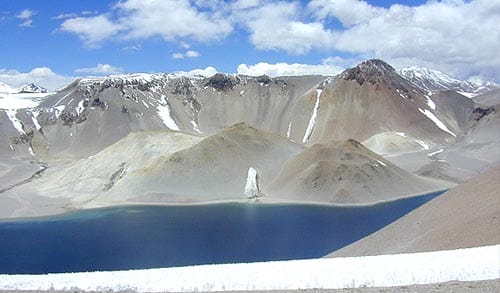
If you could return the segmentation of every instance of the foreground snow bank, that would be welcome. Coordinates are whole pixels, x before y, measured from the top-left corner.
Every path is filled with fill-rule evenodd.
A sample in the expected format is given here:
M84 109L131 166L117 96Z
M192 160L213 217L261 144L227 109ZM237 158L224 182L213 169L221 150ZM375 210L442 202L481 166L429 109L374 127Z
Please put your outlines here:
M121 290L154 291L213 291L236 290L285 290L319 288L331 289L340 288L405 286L403 285L438 283L450 281L471 281L500 279L500 245L486 247L422 253L343 258L304 260L258 263L215 265L129 271L82 273L74 273L39 275L0 275L0 290L65 290L76 289L88 291Z

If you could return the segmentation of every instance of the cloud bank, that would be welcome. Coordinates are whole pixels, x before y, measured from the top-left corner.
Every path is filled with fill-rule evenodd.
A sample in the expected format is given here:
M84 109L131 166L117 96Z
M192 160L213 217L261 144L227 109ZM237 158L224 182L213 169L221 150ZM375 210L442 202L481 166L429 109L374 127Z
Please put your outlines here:
M119 74L123 72L123 69L109 64L102 64L100 63L93 67L92 67L76 69L75 72L76 73L90 74L103 75Z
M154 0L124 0L117 3L105 13L83 17L73 17L62 20L60 30L79 36L87 46L94 47L111 40L120 41L160 38L167 42L220 42L236 31L243 32L255 49L267 51L280 51L294 55L308 54L312 51L332 52L332 56L346 54L356 56L360 59L381 58L397 67L420 65L447 72L460 78L475 76L495 79L500 73L500 54L496 53L500 45L500 2L487 0L465 1L461 0L429 1L418 6L395 4L387 8L376 6L360 0L313 0L307 3L284 0L239 0L228 3L224 1ZM178 52L173 58L190 57Z

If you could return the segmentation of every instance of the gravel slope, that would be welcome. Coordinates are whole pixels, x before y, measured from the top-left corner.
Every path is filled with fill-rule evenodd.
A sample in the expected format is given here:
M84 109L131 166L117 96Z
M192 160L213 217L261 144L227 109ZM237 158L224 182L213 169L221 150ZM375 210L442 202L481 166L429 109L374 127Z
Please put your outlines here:
M327 256L330 257L372 255L430 251L472 247L500 243L500 183L498 179L500 175L500 164L493 167L476 177L454 188L415 210L381 230Z

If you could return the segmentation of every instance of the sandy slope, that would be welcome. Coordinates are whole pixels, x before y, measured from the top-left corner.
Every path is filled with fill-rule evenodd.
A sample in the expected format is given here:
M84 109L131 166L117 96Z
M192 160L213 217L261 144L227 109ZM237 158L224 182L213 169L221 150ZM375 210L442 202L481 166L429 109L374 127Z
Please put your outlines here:
M500 164L463 184L456 187L424 205L379 231L359 241L329 255L329 257L388 254L407 252L417 252L470 247L500 243L500 180Z

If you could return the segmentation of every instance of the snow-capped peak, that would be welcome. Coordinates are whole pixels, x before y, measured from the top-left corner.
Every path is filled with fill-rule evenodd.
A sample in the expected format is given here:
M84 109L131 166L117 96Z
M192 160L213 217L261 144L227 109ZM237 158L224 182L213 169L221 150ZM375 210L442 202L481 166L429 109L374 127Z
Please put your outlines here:
M19 88L18 93L48 93L48 90L34 83L29 83Z
M490 91L499 88L500 85L490 81L486 81L476 78L470 79L466 81L457 79L440 71L430 69L419 66L413 66L399 70L400 75L421 89L428 92L436 92L448 90L453 90L461 94L470 98Z
M0 93L15 93L16 91L17 90L8 85L2 82L0 82Z
M430 92L434 92L448 90L455 90L460 92L471 93L475 92L477 86L467 81L459 80L448 75L440 71L430 69L419 66L413 66L411 67L404 68L399 71L400 75L423 90Z

